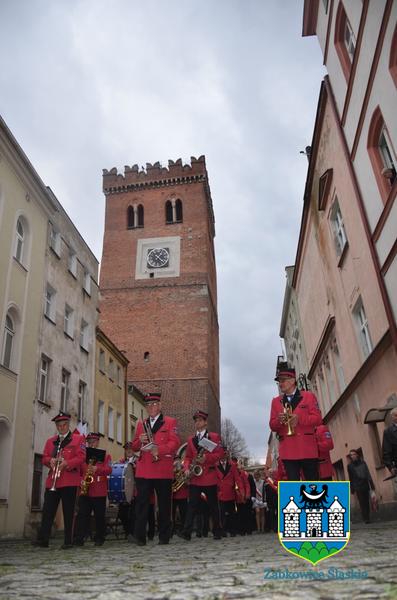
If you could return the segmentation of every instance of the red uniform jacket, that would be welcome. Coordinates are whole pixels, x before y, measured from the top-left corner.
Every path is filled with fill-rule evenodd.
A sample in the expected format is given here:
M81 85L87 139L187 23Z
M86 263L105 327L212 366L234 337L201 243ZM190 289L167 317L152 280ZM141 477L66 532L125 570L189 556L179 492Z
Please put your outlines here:
M242 483L242 488L238 490L237 497L237 503L242 504L240 503L245 503L247 499L251 497L251 493L250 485L248 477L248 473L243 469L237 469L240 479Z
M189 492L188 485L184 484L178 491L174 492L172 497L173 497L174 500L185 499L187 499L189 495Z
M112 474L111 457L109 454L106 454L104 462L100 462L96 463L96 470L93 475L94 481L89 485L87 497L102 497L107 496L108 488L108 475ZM85 463L81 464L81 479L83 480L85 476L87 469L89 465Z
M334 448L332 437L328 427L325 425L321 425L316 428L316 436L319 453L319 475L320 479L325 479L327 478L332 479L333 475L333 467L330 455L330 451Z
M218 497L219 501L236 501L238 492L241 496L241 493L244 488L242 480L236 466L228 461L226 464L226 468L224 470L220 462L216 467L216 473L218 480Z
M67 466L61 472L59 477L56 481L55 487L58 488L70 486L75 486L80 487L81 482L80 467L84 463L86 458L85 441L85 437L77 433L69 433L65 439L62 445L61 455L66 463ZM58 435L55 435L47 440L43 452L42 461L43 465L50 467L50 460L56 456L57 448ZM51 488L53 484L53 471L50 469L46 482L46 489Z
M271 407L270 424L270 429L279 435L279 455L281 459L288 460L298 460L303 459L318 458L318 448L315 433L316 427L322 424L322 418L315 395L308 391L300 391L301 399L292 412L298 416L298 422L294 428L295 433L291 436L287 436L288 429L286 424L279 423L279 413L283 412L282 395L273 398Z
M154 443L158 446L158 450L159 460L154 463L151 451L142 451L136 463L135 477L139 478L152 479L173 479L174 475L173 463L175 454L180 445L180 439L177 433L177 421L173 418L160 414L156 422L152 431ZM142 421L139 421L137 427L134 439L132 442L132 449L137 453L143 445L138 437L145 432ZM150 421L148 418L147 423L150 428Z
M218 444L218 446L211 452L204 451L204 462L199 465L203 468L203 473L198 477L194 475L190 478L190 485L199 486L210 486L217 485L218 481L215 467L218 462L224 455L224 451L221 445L221 439L219 435L211 432L206 434L206 437L210 440ZM193 459L197 456L198 452L196 445L196 436L190 436L188 439L184 461L184 466L185 470L188 470Z

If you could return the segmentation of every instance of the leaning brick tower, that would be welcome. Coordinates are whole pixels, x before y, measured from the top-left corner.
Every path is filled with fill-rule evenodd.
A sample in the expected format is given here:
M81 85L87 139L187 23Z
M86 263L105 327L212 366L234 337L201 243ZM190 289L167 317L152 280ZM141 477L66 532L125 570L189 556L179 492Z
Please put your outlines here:
M214 247L214 215L205 159L202 155L198 160L192 156L190 164L183 164L181 159L168 162L168 169L159 164L146 163L146 169L126 166L122 175L115 168L103 171L103 190L106 197L105 229L100 277L100 326L129 359L128 381L144 391L161 391L164 411L178 419L183 439L193 431L192 412L200 407L209 413L209 428L220 431L219 382L219 354L216 275Z

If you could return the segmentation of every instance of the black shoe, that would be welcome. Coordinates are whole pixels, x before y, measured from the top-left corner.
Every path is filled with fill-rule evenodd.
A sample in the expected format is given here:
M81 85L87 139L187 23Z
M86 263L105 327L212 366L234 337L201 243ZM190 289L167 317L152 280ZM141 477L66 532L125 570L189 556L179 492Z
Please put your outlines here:
M155 536L148 535L148 538L147 538L149 541L153 541L154 537Z
M47 548L49 547L49 542L47 541L37 540L35 540L31 542L32 545L36 547Z
M190 541L191 539L191 534L186 532L185 532L181 531L183 532L178 532L177 536L187 541Z
M164 539L160 539L158 543L158 545L165 545L169 544L169 540Z
M222 539L222 535L218 534L214 534L213 537L214 540L220 540Z
M203 532L202 537L207 538L208 538L208 532L205 533L204 534Z
M63 544L61 547L61 549L65 550L67 549L71 549L73 548L73 544Z
M230 536L232 537L236 537L236 533L231 533Z
M222 538L223 537L227 537L227 532L223 531L221 533Z
M83 547L84 545L84 541L80 540L76 541L76 539L73 543L74 546Z
M201 538L202 536L203 535L199 532L196 533L196 538Z
M146 540L140 539L137 538L133 536L129 536L128 541L131 543L135 544L139 546L145 546L146 544Z
M104 543L104 541L95 541L94 545L97 546L102 546Z

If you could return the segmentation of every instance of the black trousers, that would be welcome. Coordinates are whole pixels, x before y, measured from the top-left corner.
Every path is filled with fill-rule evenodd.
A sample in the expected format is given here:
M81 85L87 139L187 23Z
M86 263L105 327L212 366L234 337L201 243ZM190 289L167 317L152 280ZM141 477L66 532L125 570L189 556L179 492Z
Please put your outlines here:
M317 481L319 474L318 459L283 460L282 461L284 465L287 476L288 481L301 481L301 470L303 473L304 477L306 481Z
M45 493L41 525L38 534L38 540L48 542L50 537L52 525L55 517L60 500L62 501L62 505L64 524L64 544L72 544L73 532L73 523L77 486L68 486L59 488L54 491L46 490Z
M368 488L363 490L356 490L357 497L359 502L361 512L364 522L368 522L370 519L370 492Z
M179 519L181 526L181 530L183 527L186 519L188 500L187 502L187 498L183 498L177 499L174 498L172 504L172 531L175 532L176 528L176 513L178 508L179 515Z
M158 507L158 519L159 539L162 541L169 541L171 529L171 514L172 492L172 479L148 479L140 478L136 480L137 492L135 518L135 535L138 540L142 541L146 541L146 532L148 521L148 517L150 502L150 497L154 491L156 492Z
M237 528L237 519L236 506L235 501L220 501L219 504L222 530L229 533L235 536Z
M95 522L95 542L103 542L105 539L105 532L106 526L105 522L106 508L106 497L99 497L79 496L78 513L76 520L74 535L75 541L82 543L89 533L90 527L90 521L91 513L94 512Z
M277 533L278 529L278 523L277 518L278 512L277 505L269 504L268 502L268 507L265 512L265 531L268 532L272 531Z
M250 498L243 503L239 503L237 506L237 529L239 534L243 535L247 534L251 534L253 529L253 518L252 502Z
M201 493L205 494L207 498L207 502L209 510L210 517L212 517L212 530L214 535L220 535L220 524L219 509L217 495L217 486L203 486L189 485L189 499L187 513L184 528L185 533L191 534L193 527L194 518L200 507Z
M135 519L135 501L130 503L124 502L119 504L118 515L118 519L121 521L125 535L128 536L129 534L133 535L134 531Z

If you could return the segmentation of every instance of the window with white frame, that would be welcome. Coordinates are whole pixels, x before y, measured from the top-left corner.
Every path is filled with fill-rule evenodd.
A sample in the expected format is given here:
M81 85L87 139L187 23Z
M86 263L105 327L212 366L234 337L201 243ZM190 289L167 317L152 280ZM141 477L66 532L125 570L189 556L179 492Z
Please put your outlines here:
M100 400L98 402L98 432L104 435L105 431L105 409L104 402Z
M353 62L354 55L356 46L356 40L350 24L348 20L346 19L345 23L344 34L344 41L347 52L351 62Z
M110 407L108 409L108 437L113 440L114 438L114 414L113 409L114 408Z
M85 422L86 418L86 406L87 384L82 381L79 382L78 397L78 420L81 422Z
M90 273L86 270L84 271L83 284L83 288L85 292L89 295L91 295L91 277Z
M330 218L332 229L334 236L334 241L336 249L337 254L339 257L342 253L347 243L347 238L346 234L342 215L339 204L338 199L336 198L332 207L331 211Z
M122 443L122 415L119 413L117 413L117 434L116 439L118 443Z
M51 362L49 358L43 355L42 355L40 363L39 380L39 395L38 400L42 403L47 404L48 387L49 380L50 364Z
M61 255L61 236L54 226L50 223L49 228L49 244L51 248L59 258Z
M14 255L17 261L22 264L24 255L25 236L25 232L23 224L20 217L17 222L16 233L15 247L15 251Z
M387 175L389 180L391 184L396 180L397 166L397 159L394 153L393 147L390 140L388 132L385 126L383 126L379 138L379 150L384 166L382 174Z
M359 342L364 358L365 358L371 353L372 349L372 343L369 328L367 317L365 311L361 297L360 297L357 302L354 308L353 313L354 318L358 335Z
M68 412L68 404L70 392L70 373L66 369L62 369L61 386L61 395L60 410L64 412Z
M73 249L69 248L68 263L68 269L71 274L75 277L77 276L77 256Z
M80 335L80 344L81 348L88 352L88 346L89 330L89 326L87 322L86 322L83 318L81 322Z
M11 370L13 363L13 356L15 333L16 333L14 321L9 313L7 313L5 323L3 343L2 356L2 365L7 368Z
M110 380L114 381L114 362L112 358L109 358L108 375Z
M45 304L44 313L46 317L55 323L56 313L56 290L49 284L47 284L45 295Z
M73 338L74 328L74 312L72 308L67 304L65 305L64 322L64 333L70 337L71 338Z
M105 352L103 349L99 349L99 370L103 373L105 373Z

